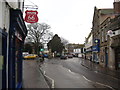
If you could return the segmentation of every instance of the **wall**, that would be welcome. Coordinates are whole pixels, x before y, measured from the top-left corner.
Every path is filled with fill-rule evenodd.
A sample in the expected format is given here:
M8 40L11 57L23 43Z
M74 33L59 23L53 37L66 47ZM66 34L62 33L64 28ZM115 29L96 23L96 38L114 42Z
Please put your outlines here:
M1 20L0 24L0 28L3 29L5 28L7 33L9 29L9 6L6 5L5 2L0 2L0 14L1 12L0 16Z
M92 46L93 44L93 35L91 33L90 35L87 39L85 44L85 48L88 48Z
M113 48L109 47L109 55L107 55L111 58L109 58L108 67L113 70L115 70L115 52Z

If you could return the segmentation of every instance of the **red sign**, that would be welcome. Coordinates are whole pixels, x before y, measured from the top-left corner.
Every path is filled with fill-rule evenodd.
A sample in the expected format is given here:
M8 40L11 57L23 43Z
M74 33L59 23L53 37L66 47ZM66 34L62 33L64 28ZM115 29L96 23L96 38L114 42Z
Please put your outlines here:
M38 22L38 15L37 17L38 12L36 11L28 10L24 13L26 13L25 20L26 22L30 23L34 23Z

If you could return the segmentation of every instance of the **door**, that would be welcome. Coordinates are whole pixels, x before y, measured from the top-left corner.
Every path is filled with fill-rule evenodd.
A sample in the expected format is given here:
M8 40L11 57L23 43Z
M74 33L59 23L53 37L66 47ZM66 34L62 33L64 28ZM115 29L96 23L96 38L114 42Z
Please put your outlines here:
M117 47L115 50L115 63L116 65L115 64L117 71L119 69L120 71L120 47Z
M105 51L105 67L109 66L108 65L108 50L106 46Z

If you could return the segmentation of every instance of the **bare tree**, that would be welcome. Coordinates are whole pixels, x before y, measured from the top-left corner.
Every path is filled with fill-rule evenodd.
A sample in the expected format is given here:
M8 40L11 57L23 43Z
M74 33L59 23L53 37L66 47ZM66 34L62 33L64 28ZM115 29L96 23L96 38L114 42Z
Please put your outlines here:
M34 23L32 24L28 24L27 26L28 30L28 34L26 38L26 42L30 42L34 43L33 46L34 44L34 49L36 50L34 50L36 54L39 54L39 46L41 45L41 41L42 37L43 36L45 31L51 27L47 24L45 23Z
M49 31L51 30L47 30L43 33L45 34L41 37L43 43L48 43L52 38L54 36L52 32Z
M61 38L61 42L62 42L64 46L68 44L69 42L69 41L62 37L59 38Z

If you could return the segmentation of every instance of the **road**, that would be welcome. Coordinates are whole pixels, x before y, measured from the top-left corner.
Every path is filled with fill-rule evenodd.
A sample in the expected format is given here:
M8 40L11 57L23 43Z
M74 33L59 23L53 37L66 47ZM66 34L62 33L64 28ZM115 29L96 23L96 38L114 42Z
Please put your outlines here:
M108 88L112 90L114 90L114 88L118 87L118 81L117 79L104 74L103 74L93 71L90 70L81 65L81 63L82 59L81 61L79 58L74 58L70 59L64 60L57 59L45 60L44 65L43 63L41 67L42 69L42 70L46 72L46 75L53 79L55 82L55 88Z

